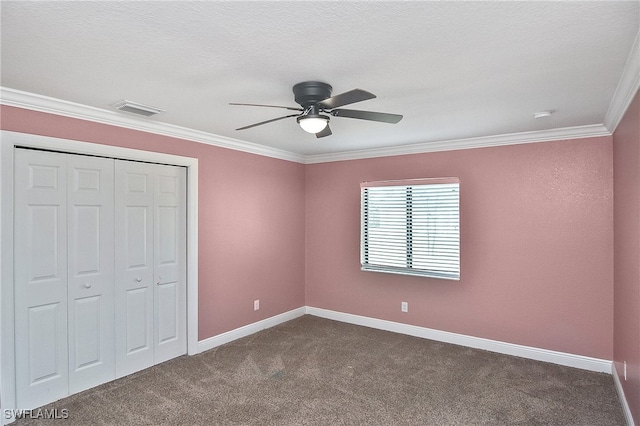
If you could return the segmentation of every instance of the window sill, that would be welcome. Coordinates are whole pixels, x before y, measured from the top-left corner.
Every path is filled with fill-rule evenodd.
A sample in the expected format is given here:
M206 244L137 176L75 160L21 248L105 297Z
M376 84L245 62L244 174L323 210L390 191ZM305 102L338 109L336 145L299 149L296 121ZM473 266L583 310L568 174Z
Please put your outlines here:
M377 272L401 275L416 276L430 278L450 280L459 281L461 276L451 273L433 271L415 270L406 268L388 267L379 267L368 265L361 265L361 271L370 272Z

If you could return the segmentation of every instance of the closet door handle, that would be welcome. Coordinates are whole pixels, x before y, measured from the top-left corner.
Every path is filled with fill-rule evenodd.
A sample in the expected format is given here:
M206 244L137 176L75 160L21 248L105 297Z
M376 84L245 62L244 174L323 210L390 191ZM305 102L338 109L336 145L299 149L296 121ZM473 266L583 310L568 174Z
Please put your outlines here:
M135 280L137 282L141 282L142 280L142 278L138 277L136 277Z
M84 287L87 289L91 288L92 284L87 282L85 284L84 282Z

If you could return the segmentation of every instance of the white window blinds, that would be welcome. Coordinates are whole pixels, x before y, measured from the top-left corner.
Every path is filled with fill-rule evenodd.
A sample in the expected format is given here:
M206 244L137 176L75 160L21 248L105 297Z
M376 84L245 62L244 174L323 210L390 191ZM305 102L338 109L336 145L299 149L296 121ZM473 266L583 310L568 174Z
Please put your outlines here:
M423 276L458 280L460 276L459 199L459 181L454 178L376 182L369 182L361 184L361 260L362 270Z

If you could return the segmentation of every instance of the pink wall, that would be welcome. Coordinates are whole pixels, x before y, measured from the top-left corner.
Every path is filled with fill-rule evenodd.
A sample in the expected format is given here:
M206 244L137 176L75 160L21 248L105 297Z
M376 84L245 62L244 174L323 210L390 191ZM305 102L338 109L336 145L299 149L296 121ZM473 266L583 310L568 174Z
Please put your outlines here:
M198 158L199 166L199 340L300 307L304 305L304 165L158 135L10 107L2 106L0 112L2 118L1 129L159 152ZM253 299L260 299L260 311L253 311Z
M612 359L613 301L613 226L612 137L595 138L326 163L306 166L306 304L310 306L405 323L474 336L604 359ZM459 282L360 271L359 258L359 184L363 181L451 176L460 178L461 204L461 278ZM401 300L409 303L409 313L400 312Z
M614 180L614 302L614 361L629 406L636 423L640 421L640 94L637 94L618 127L613 136ZM627 381L623 376L623 361L627 361Z
M303 165L152 134L4 106L1 110L3 129L196 157L199 161L199 266L199 334L202 339L305 305L309 305L519 344L608 359L613 357L613 263L612 138L607 137L307 165ZM461 179L462 280L458 282L359 271L359 183L363 180L455 176ZM400 301L409 301L409 313L400 313ZM252 300L261 299L261 309L254 313Z

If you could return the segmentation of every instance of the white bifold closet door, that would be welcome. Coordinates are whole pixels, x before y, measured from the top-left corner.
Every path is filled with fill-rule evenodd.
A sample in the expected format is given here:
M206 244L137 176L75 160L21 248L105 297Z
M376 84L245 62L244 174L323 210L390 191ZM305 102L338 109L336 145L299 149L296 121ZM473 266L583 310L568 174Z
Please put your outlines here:
M114 292L114 161L110 159L73 155L67 155L67 184L68 279L68 302L69 364L69 393L76 393L113 379L115 357Z
M15 158L15 282L16 382L17 400L26 407L36 407L114 378L114 262L113 160L107 159L18 149Z
M186 173L185 168L43 151L16 149L15 160L14 238L16 389L18 408L35 408L69 395L186 353Z
M123 161L117 161L116 166L116 316L116 376L120 377L186 353L186 250L186 211L184 202L186 187L186 173L185 168Z

